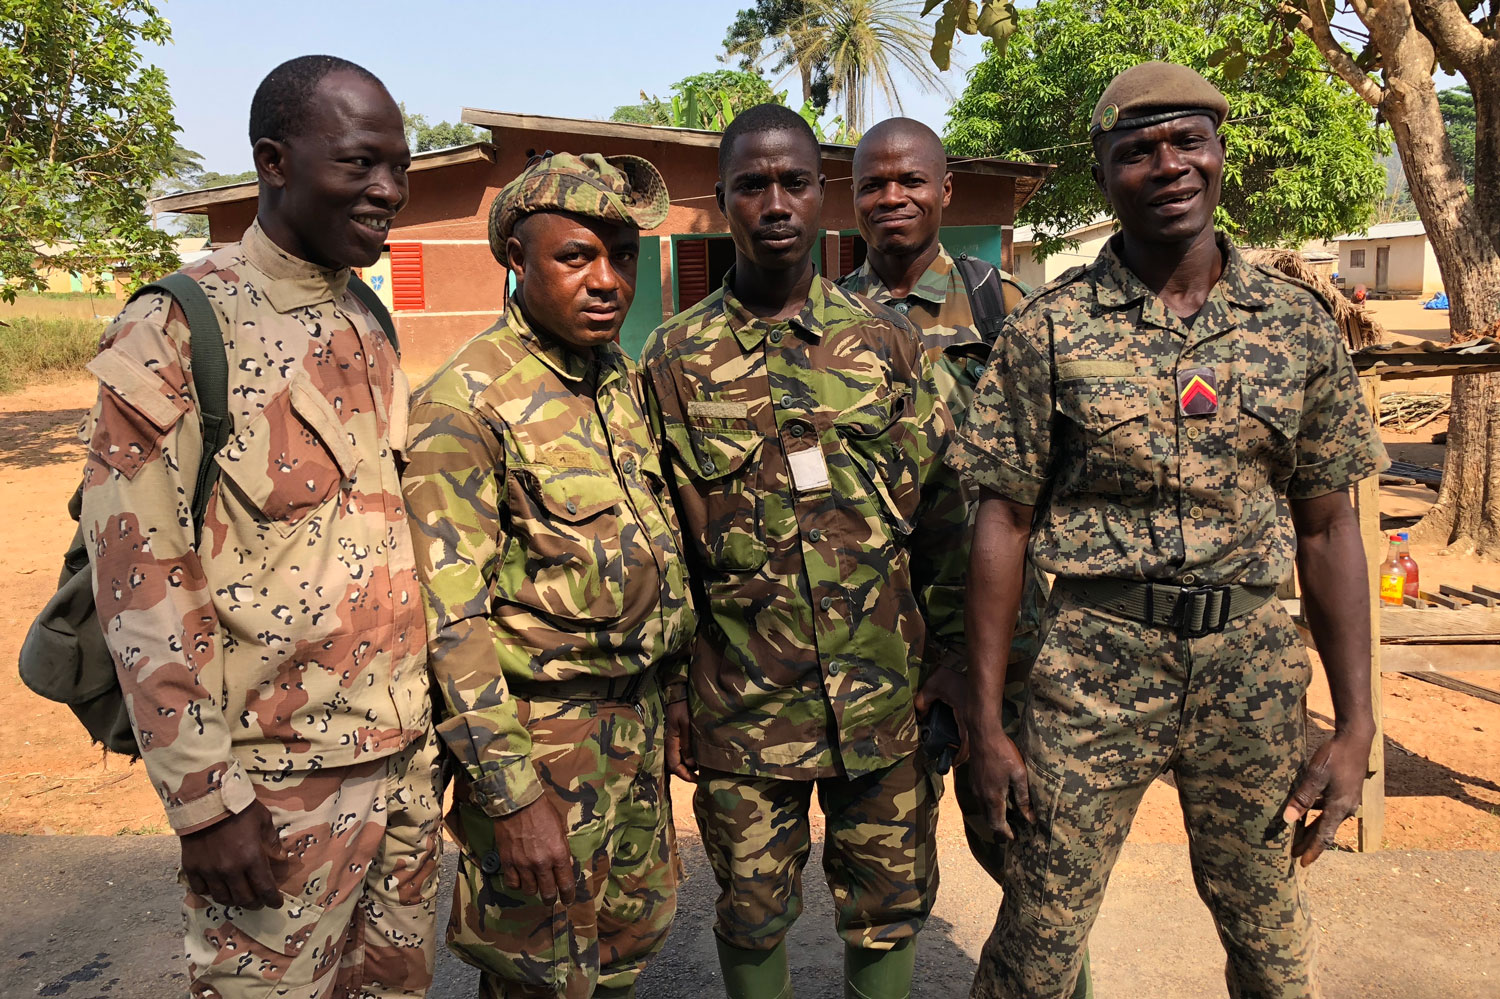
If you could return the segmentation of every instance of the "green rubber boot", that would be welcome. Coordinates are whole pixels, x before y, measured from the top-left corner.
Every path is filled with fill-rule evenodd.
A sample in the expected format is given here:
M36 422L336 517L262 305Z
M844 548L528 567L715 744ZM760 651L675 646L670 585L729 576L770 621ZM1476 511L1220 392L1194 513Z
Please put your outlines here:
M1076 981L1074 990L1072 994L1072 999L1094 999L1090 970L1089 954L1086 950L1084 955L1080 972Z
M878 950L850 947L845 948L845 999L909 999L916 955L914 938L908 938L889 950Z
M734 947L716 937L720 966L728 999L794 999L785 941L770 950L747 950Z

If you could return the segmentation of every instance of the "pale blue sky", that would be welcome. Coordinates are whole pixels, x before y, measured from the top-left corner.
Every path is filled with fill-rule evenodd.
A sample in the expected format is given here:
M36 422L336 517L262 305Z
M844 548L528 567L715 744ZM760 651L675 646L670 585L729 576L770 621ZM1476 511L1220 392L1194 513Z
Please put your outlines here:
M165 70L170 80L182 144L202 154L206 169L229 173L251 168L247 123L250 100L262 76L283 60L307 53L329 53L353 60L382 78L398 101L432 121L456 120L462 106L583 118L607 118L616 105L635 102L640 89L666 98L672 83L688 75L716 69L725 29L747 0L584 0L461 2L372 0L364 3L276 0L229 4L208 0L167 0L162 9L173 25L173 44L145 51L147 59ZM963 38L956 48L955 67L944 76L952 95L923 93L907 76L901 93L906 112L942 131L947 109L964 88L966 70L979 50L979 38ZM800 103L796 78L777 85L791 91L790 103Z

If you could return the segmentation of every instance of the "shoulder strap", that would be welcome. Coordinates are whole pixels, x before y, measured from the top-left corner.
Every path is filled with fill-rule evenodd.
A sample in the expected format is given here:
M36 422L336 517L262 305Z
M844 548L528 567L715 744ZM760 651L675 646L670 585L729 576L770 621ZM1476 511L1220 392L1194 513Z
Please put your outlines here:
M348 288L374 315L385 335L400 358L400 346L398 336L390 313L373 288L351 272L349 277Z
M956 266L963 278L978 331L986 344L993 344L1010 310L1008 305L1000 271L991 264L965 253L957 257Z
M228 407L228 368L222 330L216 313L198 282L183 272L175 272L137 290L131 300L153 291L170 295L182 309L189 326L193 383L201 421L203 446L195 483L191 508L195 535L195 546L201 539L202 526L210 493L218 475L217 453L226 444L232 425Z

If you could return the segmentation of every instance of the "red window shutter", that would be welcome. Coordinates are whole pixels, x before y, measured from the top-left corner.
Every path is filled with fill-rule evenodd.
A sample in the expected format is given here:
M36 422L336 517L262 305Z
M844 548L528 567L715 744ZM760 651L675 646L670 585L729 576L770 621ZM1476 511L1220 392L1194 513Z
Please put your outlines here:
M841 277L850 273L854 270L854 243L855 237L851 235L841 235L838 239L838 276Z
M706 240L700 239L678 240L676 247L676 278L678 297L678 311L684 311L709 296L708 267L708 245Z
M389 244L392 288L392 299L395 311L422 311L426 309L422 243L418 242L394 242Z

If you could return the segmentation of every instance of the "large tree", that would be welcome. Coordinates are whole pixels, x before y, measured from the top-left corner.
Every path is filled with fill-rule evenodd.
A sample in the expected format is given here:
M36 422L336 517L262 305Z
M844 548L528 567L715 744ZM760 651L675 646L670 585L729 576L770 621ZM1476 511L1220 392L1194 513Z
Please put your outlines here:
M451 123L445 120L434 125L430 123L425 115L408 111L403 101L399 107L403 118L403 122L410 151L416 153L462 145L478 141L479 133L473 126L463 123Z
M1088 133L1088 112L1113 75L1146 58L1192 65L1221 86L1231 104L1230 120L1222 128L1229 152L1219 221L1239 242L1257 245L1291 245L1361 229L1369 223L1386 181L1379 159L1388 147L1366 105L1320 71L1316 49L1303 38L1287 72L1255 68L1229 80L1230 69L1214 57L1232 43L1264 45L1281 27L1240 8L1209 12L1199 0L1158 0L1147 15L1138 4L1089 0L1043 0L1033 9L1024 9L1005 55L987 45L985 58L971 71L967 90L951 111L946 139L952 154L970 156L993 155L1058 164L1059 168L1025 207L1021 221L1035 225L1043 255L1061 248L1063 234L1108 210L1090 172L1093 159Z
M802 49L804 31L810 17L806 0L756 0L753 6L739 11L726 32L723 61L737 60L741 70L754 71L767 64L771 73L781 74L796 70L800 82L802 100L820 112L827 107L830 97L830 81L826 65L821 64Z
M147 0L0 0L0 276L0 298L12 302L19 290L42 290L44 268L99 276L118 267L136 276L153 276L177 266L170 234L153 229L146 203L153 181L173 169L176 127L165 73L143 61L140 43L161 45L170 39L169 24Z
M637 124L664 125L715 130L722 130L737 113L753 105L770 102L785 103L785 92L775 93L767 81L756 73L732 70L718 70L685 77L673 85L673 94L668 101L641 92L639 104L617 106L609 120Z

